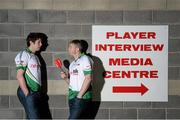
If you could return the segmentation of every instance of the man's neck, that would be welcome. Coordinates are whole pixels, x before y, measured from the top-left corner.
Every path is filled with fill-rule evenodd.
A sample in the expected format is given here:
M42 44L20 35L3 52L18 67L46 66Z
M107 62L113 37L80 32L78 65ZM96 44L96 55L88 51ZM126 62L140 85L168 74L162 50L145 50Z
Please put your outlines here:
M77 60L81 55L81 53L76 53L78 54L74 55L74 59Z
M32 52L33 54L37 51L34 50L30 47L27 48L31 51L29 52Z

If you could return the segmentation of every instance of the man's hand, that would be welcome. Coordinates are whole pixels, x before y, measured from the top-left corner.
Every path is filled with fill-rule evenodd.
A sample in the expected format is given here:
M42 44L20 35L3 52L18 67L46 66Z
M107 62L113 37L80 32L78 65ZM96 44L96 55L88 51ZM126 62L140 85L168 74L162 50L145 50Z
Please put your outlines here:
M67 79L68 77L66 73L65 72L61 72L60 76L61 76L62 79Z
M24 76L24 70L20 69L16 71L18 72L17 73L16 77L20 87L26 97L29 93L29 91L26 84Z
M69 83L68 75L64 72L61 72L60 77L61 75L61 78L65 80L68 85Z
M26 98L27 97L29 93L28 90L25 94Z
M83 97L81 95L77 95L77 98L81 99Z
M91 79L91 75L87 75L86 74L85 79L82 86L80 91L77 96L77 98L82 98L85 93L88 89L91 83L92 77Z

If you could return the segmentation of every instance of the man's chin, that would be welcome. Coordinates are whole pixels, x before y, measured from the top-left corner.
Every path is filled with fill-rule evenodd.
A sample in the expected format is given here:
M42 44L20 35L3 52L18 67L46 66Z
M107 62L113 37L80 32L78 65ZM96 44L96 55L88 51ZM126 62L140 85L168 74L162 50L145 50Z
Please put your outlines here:
M39 47L36 51L38 51L36 52L40 51L40 49Z

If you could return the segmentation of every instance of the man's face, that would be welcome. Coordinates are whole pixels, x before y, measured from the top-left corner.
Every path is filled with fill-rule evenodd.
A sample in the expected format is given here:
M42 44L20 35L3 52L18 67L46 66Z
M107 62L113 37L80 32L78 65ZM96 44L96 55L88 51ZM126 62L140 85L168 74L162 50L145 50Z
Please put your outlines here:
M78 51L79 49L75 44L71 43L70 43L68 47L68 51L71 56L75 55Z
M34 51L39 51L42 45L42 43L41 39L37 39L34 43L31 41L30 42L30 47L31 45Z

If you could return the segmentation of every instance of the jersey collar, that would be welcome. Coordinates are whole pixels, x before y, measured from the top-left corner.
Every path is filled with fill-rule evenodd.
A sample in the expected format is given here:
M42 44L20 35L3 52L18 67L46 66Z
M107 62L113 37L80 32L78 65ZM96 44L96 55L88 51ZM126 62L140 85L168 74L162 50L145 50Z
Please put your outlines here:
M81 57L85 55L85 53L81 53L81 55L76 59L73 61L77 62L77 60L81 58Z
M28 48L25 49L30 53L32 53L32 51Z

